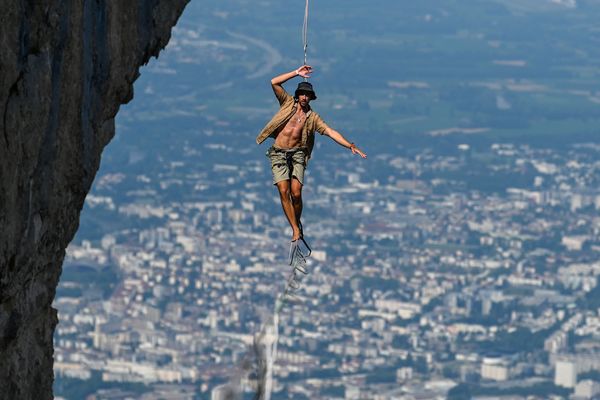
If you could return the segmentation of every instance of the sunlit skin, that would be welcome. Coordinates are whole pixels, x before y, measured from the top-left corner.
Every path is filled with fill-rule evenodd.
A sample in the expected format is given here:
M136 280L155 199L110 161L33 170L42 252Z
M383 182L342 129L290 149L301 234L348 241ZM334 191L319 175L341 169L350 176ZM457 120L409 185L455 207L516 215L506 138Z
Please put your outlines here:
M296 112L280 131L275 138L275 146L284 149L290 149L301 146L302 141L302 130L306 121L307 114L310 109L311 96L308 93L298 92ZM293 231L292 241L298 240L301 236L301 232L299 227L299 223L302 212L302 185L298 179L292 176L292 179L278 182L277 185L283 210L286 217ZM281 96L284 90L282 86L283 83L297 76L305 78L309 78L313 70L311 66L303 65L296 70L277 76L271 80L273 90L277 96ZM324 134L339 144L351 150L353 154L356 154L363 158L367 155L346 139L340 133L333 129L328 127Z
M280 148L287 149L297 147L301 145L303 125L306 120L306 114L309 110L310 97L307 94L301 93L298 96L298 101L295 115L289 120L276 137L275 142L275 146Z

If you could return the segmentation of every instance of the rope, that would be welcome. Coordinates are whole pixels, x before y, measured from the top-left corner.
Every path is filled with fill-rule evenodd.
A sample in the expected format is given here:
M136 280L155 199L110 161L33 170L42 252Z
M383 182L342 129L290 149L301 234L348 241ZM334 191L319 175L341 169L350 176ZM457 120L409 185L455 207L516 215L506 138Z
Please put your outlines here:
M307 65L307 61L308 39L308 29L309 7L309 0L306 0L305 11L302 35L304 54L304 64L302 65ZM308 79L304 77L304 81L308 81Z

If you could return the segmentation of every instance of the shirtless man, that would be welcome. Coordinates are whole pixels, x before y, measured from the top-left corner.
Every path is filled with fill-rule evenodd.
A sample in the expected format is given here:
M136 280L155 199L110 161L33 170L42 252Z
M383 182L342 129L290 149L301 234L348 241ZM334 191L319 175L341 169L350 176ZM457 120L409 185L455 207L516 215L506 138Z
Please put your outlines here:
M270 136L275 139L274 145L267 151L267 156L271 161L273 180L278 189L283 210L288 221L293 231L292 242L300 239L303 234L300 220L302 212L302 192L304 172L314 144L314 131L329 137L342 146L351 150L353 154L366 158L366 154L360 150L336 131L325 124L318 114L311 110L310 102L317 98L311 84L307 82L300 82L293 97L286 92L282 84L297 76L309 78L312 71L312 66L304 65L295 70L278 76L271 80L272 88L280 104L280 109L260 133L256 140L259 145Z

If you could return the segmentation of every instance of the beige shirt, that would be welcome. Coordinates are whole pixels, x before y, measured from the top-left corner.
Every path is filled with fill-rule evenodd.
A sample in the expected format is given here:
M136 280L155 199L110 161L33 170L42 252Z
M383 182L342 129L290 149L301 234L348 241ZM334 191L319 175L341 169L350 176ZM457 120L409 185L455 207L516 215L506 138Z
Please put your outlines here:
M283 90L281 95L277 96L280 105L280 109L274 116L269 123L265 126L256 139L257 144L261 144L269 137L275 138L296 112L296 102L293 97ZM302 132L301 146L307 148L307 160L310 158L314 144L314 131L318 132L323 135L328 127L318 114L309 109L307 116Z

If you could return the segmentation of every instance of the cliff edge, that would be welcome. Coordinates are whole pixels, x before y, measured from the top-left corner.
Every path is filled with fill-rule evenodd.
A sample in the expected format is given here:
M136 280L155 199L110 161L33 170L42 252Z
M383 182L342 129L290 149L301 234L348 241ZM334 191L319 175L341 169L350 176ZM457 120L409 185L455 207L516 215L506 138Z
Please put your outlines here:
M133 97L132 84L139 75L138 69L167 44L172 29L189 0L146 0L124 1L94 0L2 0L0 19L0 362L0 399L52 399L53 333L58 317L52 306L66 248L76 232L83 203L98 169L102 150L114 135L114 118L121 105Z

